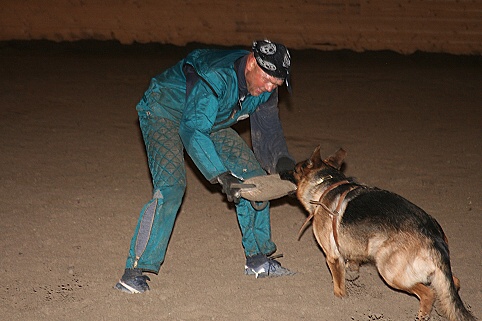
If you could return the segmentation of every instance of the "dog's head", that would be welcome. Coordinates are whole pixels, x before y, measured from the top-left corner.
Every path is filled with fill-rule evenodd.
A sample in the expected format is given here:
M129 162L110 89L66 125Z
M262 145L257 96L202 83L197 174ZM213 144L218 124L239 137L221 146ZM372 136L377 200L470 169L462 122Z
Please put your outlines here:
M341 148L334 154L325 159L322 158L319 146L314 151L309 159L300 162L295 165L295 169L293 175L297 188L296 194L299 201L305 206L306 210L311 214L315 206L311 201L319 198L326 186L332 182L334 177L344 177L340 170L347 152Z
M322 158L320 150L320 145L314 151L309 159L300 162L296 164L293 176L298 185L303 179L310 177L315 173L320 171L321 169L330 167L335 169L340 170L347 152L342 148L341 148L332 155L325 159Z

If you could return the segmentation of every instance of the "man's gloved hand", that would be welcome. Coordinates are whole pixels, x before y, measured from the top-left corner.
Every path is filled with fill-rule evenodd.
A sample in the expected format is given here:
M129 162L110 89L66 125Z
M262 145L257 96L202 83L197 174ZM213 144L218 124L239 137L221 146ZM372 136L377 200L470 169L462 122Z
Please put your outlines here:
M295 164L294 160L291 159L283 156L283 157L279 158L277 163L276 166L276 171L280 176L281 179L290 181L296 184L293 174Z
M233 202L236 204L238 204L240 200L240 189L238 188L233 188L232 189L231 184L236 183L241 183L241 181L230 173L231 172L226 172L217 176L217 180L222 186L222 192L225 193L229 202Z

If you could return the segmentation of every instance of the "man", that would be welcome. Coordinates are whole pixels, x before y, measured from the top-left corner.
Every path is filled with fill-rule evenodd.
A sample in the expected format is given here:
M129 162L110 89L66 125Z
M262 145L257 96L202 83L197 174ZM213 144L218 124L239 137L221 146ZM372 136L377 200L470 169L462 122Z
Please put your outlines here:
M286 46L266 40L253 42L252 51L202 49L191 52L187 57L152 80L137 108L154 188L152 199L143 207L132 240L124 274L114 288L130 293L142 293L149 290L148 277L142 272L152 272L157 274L164 259L167 246L186 187L185 168L183 154L184 148L207 180L214 184L219 183L228 200L235 203L246 259L245 274L259 277L288 275L293 273L269 256L277 250L271 238L269 206L256 210L249 201L239 197L239 189L233 188L231 184L268 173L286 173L294 168L295 162L288 152L278 114L278 87L286 83L290 91L290 56ZM250 117L253 152L239 135L230 127L239 121Z

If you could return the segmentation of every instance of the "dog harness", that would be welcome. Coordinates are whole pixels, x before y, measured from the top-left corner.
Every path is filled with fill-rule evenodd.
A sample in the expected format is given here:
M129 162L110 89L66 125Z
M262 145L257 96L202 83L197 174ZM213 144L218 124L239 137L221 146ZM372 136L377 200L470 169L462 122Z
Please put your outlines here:
M331 210L323 201L327 194L333 190L343 185L350 184L354 183L345 179L346 180L339 181L329 186L321 195L318 201L313 200L309 203L319 206L326 211L329 215L332 221L333 234L336 246L339 247L338 239L337 224L343 202L351 191L358 189L361 185L353 185L348 189L343 192L340 196L336 205L335 210ZM314 209L309 216L305 221L298 234L298 240L300 237L302 232L305 228L308 223L314 216L318 209ZM330 175L324 177L322 177L320 184L325 181L334 178Z

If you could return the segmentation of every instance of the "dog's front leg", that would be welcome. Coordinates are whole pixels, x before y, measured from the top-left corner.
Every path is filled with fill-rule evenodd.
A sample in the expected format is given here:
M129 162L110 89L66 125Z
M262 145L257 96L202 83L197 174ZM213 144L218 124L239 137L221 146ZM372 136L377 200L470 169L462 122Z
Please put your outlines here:
M333 235L332 222L328 215L314 215L313 220L313 232L317 241L322 248L326 256L326 261L332 275L335 296L342 297L346 295L345 284L345 263L338 250L336 242Z
M345 279L349 281L355 281L359 276L360 263L357 261L349 260L345 260L346 270L346 275Z
M334 294L338 297L342 297L346 296L345 279L345 263L343 257L337 257L327 256L326 261L332 275L334 288Z

